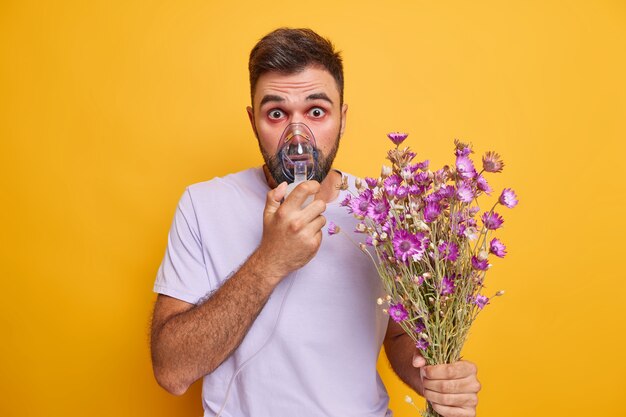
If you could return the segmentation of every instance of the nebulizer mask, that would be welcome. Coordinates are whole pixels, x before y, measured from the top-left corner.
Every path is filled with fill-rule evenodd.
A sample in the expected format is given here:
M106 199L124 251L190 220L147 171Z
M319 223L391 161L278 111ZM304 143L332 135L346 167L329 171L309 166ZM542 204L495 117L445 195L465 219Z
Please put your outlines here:
M289 184L286 193L286 197L299 183L313 178L318 169L318 153L314 136L312 132L306 124L299 122L289 124L285 129L282 134L278 144L277 155L279 156L284 176L288 179ZM305 203L306 206L312 199L311 195Z

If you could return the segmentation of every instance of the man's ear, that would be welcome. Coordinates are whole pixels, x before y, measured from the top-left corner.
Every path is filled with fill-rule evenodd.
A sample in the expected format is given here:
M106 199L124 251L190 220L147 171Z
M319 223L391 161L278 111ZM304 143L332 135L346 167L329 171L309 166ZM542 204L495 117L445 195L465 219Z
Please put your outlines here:
M347 117L348 105L344 103L342 106L341 114L342 114L340 130L340 137L342 137L344 133L346 122Z
M251 126L256 137L258 138L254 117L254 112L252 107L251 106L247 106L246 109L249 119Z

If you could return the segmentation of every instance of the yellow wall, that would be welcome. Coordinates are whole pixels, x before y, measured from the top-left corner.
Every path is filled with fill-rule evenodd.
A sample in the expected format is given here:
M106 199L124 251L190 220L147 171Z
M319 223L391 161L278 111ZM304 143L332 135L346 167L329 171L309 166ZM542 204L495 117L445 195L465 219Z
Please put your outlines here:
M436 166L449 161L455 136L473 142L478 153L494 148L504 156L508 167L492 184L515 187L522 202L506 215L506 226L501 235L509 247L508 259L496 263L489 276L490 290L507 289L506 296L491 304L475 325L464 355L478 364L482 385L480 416L625 416L626 366L624 361L626 288L623 265L626 86L626 4L622 1L335 1L289 2L209 1L3 1L0 5L0 188L1 204L0 403L1 416L201 416L199 383L178 399L159 389L152 376L148 348L148 319L155 296L151 291L177 201L186 185L254 165L261 161L244 109L248 103L247 54L258 38L278 25L309 26L330 37L345 52L346 101L350 106L348 125L336 166L359 175L376 174L389 144L383 134L394 129L411 132L409 144ZM382 359L378 367L387 382L398 417L417 415L402 400L409 390L396 381Z

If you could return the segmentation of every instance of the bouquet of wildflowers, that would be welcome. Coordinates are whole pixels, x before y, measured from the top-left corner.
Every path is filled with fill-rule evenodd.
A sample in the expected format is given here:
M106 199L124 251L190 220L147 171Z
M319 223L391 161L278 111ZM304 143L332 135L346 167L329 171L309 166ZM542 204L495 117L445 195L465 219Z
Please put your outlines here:
M365 235L364 243L360 244L361 249L371 257L383 282L387 297L377 301L414 341L429 365L457 362L471 325L481 310L489 303L491 298L484 293L485 272L490 268L489 256L505 257L507 247L493 233L502 226L504 219L496 210L499 205L508 208L516 207L518 201L515 192L509 188L504 189L493 206L482 212L477 199L493 192L483 174L502 172L504 163L496 152L487 152L482 159L482 170L478 172L470 156L473 152L470 145L455 140L455 166L446 166L433 172L429 168L429 161L413 162L416 155L407 148L400 149L399 145L406 139L407 134L391 133L387 136L396 146L387 154L392 167L384 166L380 177L355 181L358 195L349 195L341 204L359 220L356 231ZM439 416L429 405L424 416ZM328 233L335 234L338 229L331 222ZM498 291L491 297L503 295L503 291Z

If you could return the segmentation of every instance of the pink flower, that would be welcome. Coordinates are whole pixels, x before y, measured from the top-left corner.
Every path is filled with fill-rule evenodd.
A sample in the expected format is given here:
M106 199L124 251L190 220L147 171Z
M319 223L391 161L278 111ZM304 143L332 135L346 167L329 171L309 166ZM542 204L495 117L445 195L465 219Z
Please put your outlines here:
M409 193L409 189L405 186L400 186L398 187L397 187L395 195L398 199L402 199L406 197Z
M428 223L435 221L437 219L441 212L441 207L438 202L427 202L424 208L423 214L424 216L424 220L427 224Z
M355 215L365 217L370 204L372 197L372 193L370 189L365 189L357 198L353 198L349 201L350 207L352 211Z
M370 204L367 210L367 215L378 224L382 224L387 218L389 211L390 207L388 201L383 198L381 199L375 199L371 200Z
M393 237L393 242L394 253L397 259L407 263L409 259L421 259L429 242L428 238L424 234L420 232L413 234L405 230L398 230Z
M386 193L390 196L395 196L397 189L400 185L402 181L402 180L398 175L394 174L388 177L383 181L383 185Z
M387 134L388 138L397 146L399 145L407 138L408 134L406 133L394 132L392 132Z
M442 282L441 295L446 296L444 295L449 295L453 293L455 288L455 285L453 280L446 276L446 277L443 278Z
M480 259L475 256L472 256L471 262L474 269L484 271L488 269L489 265L487 259Z
M333 235L339 233L340 229L340 227L335 224L335 223L331 221L329 224L327 231L328 231L328 235L332 236Z
M501 258L503 258L506 254L506 246L498 239L497 238L493 238L490 243L490 253L491 253Z
M477 178L477 179L476 183L479 190L485 192L488 196L493 191L492 189L487 182L485 178L481 175Z
M467 184L463 183L457 188L456 195L459 201L463 202L464 203L471 203L474 198L474 192L471 187Z
M504 164L499 154L495 153L496 152L489 151L482 157L484 171L494 173L501 172L504 166Z
M365 180L366 184L367 182L368 187L372 189L376 187L378 183L378 179L376 178L366 177Z
M485 227L490 230L495 230L501 227L504 221L504 219L498 213L494 212L486 212L482 215L481 219Z
M488 304L489 298L483 295L478 294L475 298L475 303L481 310Z
M511 208L515 207L518 203L517 197L515 193L512 189L508 188L505 188L502 192L499 198L499 203L509 208Z
M388 312L392 319L396 322L400 322L406 320L409 316L407 311L404 306L400 303L396 303L398 304L391 304L390 308L389 308Z
M429 347L429 343L427 340L420 338L416 343L417 350L418 349L424 351Z
M473 179L476 175L476 171L472 161L469 157L461 155L462 156L457 156L456 161L456 165L457 171L460 177L464 179Z
M438 247L439 252L443 259L452 262L456 261L458 257L458 247L456 243L452 242L442 242Z

